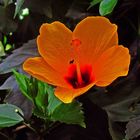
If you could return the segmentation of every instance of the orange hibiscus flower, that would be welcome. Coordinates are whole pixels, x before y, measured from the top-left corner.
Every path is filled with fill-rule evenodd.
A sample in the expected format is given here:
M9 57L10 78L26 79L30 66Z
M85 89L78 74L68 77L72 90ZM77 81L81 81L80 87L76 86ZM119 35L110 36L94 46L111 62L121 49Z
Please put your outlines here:
M117 25L111 24L109 20L104 17L91 17L86 18L79 23L76 27L73 32L68 29L65 25L57 21L50 24L46 23L41 26L40 30L40 34L37 38L37 43L39 52L42 57L29 58L25 61L23 65L23 69L34 77L38 79L53 85L56 86L54 94L62 101L66 103L70 103L74 98L88 91L91 87L95 85L103 87L108 85L114 81L117 77L122 76L127 76L129 68L130 60L129 50L121 45L118 45Z

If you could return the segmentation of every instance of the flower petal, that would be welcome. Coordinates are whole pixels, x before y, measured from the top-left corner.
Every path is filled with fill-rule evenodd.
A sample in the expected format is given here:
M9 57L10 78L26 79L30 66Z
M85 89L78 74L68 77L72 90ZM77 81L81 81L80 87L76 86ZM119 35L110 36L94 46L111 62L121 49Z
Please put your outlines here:
M68 87L69 85L65 82L63 77L62 77L60 73L55 70L46 63L43 58L39 57L34 57L36 58L30 58L25 61L23 65L23 69L28 73L34 77L40 80L56 86L64 87Z
M96 78L96 85L99 86L106 86L113 82L117 77L122 76L126 76L128 73L130 61L130 55L128 49L122 46L115 46L111 48L104 52L102 56L98 59L93 67L95 76Z
M63 73L66 72L67 66L68 66L70 61L72 58L72 48L70 44L71 42L72 36L72 32L63 24L59 22L54 22L50 24L47 23L42 25L40 29L40 34L37 39L37 41L39 52L46 62L51 66L58 71Z
M70 89L58 87L56 88L54 93L57 98L61 100L61 101L65 103L69 103L72 102L73 99L83 94L87 91L94 85L96 84L94 83L92 83L82 88L78 88L76 89L72 88Z
M78 24L77 25L75 29L74 28L73 37L74 39L78 39L81 41L81 45L79 48L79 53L80 63L93 63L104 51L113 46L118 44L117 26L115 24L111 24L109 20L107 18L103 17L98 17L88 17L83 20Z

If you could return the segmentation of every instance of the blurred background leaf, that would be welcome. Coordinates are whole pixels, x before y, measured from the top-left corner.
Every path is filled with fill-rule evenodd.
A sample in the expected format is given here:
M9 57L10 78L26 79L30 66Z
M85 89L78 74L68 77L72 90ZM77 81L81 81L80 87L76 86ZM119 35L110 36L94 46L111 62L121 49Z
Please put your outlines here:
M119 123L115 122L114 122L109 119L108 124L109 122L109 131L111 135L113 140L123 140L124 138L125 133L124 130L124 126L126 125L120 125Z
M0 0L0 4L4 5L4 7L8 6L9 4L13 3L13 0Z
M5 59L4 60L0 65L0 73L2 74L6 73L11 72L13 68L20 69L18 68L22 68L22 64L28 57L37 56L38 54L36 45L36 41L34 40L32 40L22 46L21 48L17 49L14 50L11 55L10 55Z
M11 69L16 68L22 73L21 69L23 61L27 58L34 56L38 56L37 49L35 41L28 41L36 38L39 33L39 29L42 23L46 22L50 23L56 20L58 20L62 22L72 30L73 30L77 23L84 18L88 16L98 16L101 14L108 17L112 23L114 23L118 25L119 42L130 49L131 56L131 64L129 74L127 77L123 77L118 79L109 86L105 88L96 87L90 90L87 95L92 103L97 105L96 107L88 104L86 109L84 105L84 111L89 113L86 113L86 121L87 127L84 132L86 131L86 134L80 129L78 133L82 136L81 139L99 139L106 140L105 133L108 134L108 125L106 122L105 125L107 127L103 127L103 123L107 120L107 115L101 113L98 108L102 109L107 112L109 121L109 129L112 136L113 140L121 140L125 138L125 133L126 125L128 122L127 131L127 135L130 134L128 137L134 139L139 139L139 136L136 138L132 138L132 135L139 135L139 131L137 132L138 125L134 131L131 130L136 122L129 123L139 117L139 97L140 89L139 82L140 84L139 76L140 78L139 43L139 39L138 35L139 29L139 0L123 0L125 1L117 0L87 0L89 1L81 0L66 0L58 0L57 2L54 0L32 0L28 1L20 0L18 1L21 5L15 5L16 0L0 0L0 40L4 48L5 56L1 56L0 71L0 83L3 84L0 88L0 103L6 102L17 105L19 107L23 110L26 119L31 118L33 104L22 95L15 80L11 74ZM53 113L57 107L60 101L54 100L54 102L50 96L50 104L51 108L50 112ZM25 9L28 9L27 15L21 18L20 16ZM17 6L19 9L17 13L17 16L13 19L15 12ZM11 49L6 50L6 46L12 45ZM42 95L41 95L38 100L41 101ZM91 107L94 110L91 114ZM41 84L40 89L44 88ZM78 135L75 139L79 139ZM38 104L42 105L40 101ZM5 35L6 37L6 44L5 41ZM133 134L128 131L134 132ZM61 140L66 138L62 137ZM59 139L59 136L55 138ZM64 132L62 127L62 132ZM55 135L57 133L52 133ZM95 137L92 135L96 135Z
M16 31L16 30L18 26L17 22L14 20L13 19L14 11L13 13L14 8L13 4L11 4L6 7L0 6L0 31L6 34L8 34L8 33Z
M22 6L24 2L24 0L16 0L15 4L16 6L15 10L14 17L15 18L17 14L21 11Z
M89 9L102 1L103 0L93 0L90 2L90 6L87 8Z

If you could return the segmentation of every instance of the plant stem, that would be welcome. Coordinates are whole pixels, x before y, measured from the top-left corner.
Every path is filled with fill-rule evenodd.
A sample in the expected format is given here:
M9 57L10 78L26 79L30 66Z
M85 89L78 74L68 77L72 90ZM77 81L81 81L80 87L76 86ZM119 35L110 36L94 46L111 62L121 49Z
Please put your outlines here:
M139 12L140 12L139 8L137 9L138 11L138 35L140 38L140 16Z
M14 111L24 119L23 124L34 132L38 134L38 133L33 127L32 128L30 124L25 122L26 120L22 114L17 110Z
M7 139L9 140L9 137L4 134L5 133L0 132L0 136L1 135Z
M24 125L37 134L39 133L34 129L34 128L30 126L30 124L25 123L27 122L23 122Z

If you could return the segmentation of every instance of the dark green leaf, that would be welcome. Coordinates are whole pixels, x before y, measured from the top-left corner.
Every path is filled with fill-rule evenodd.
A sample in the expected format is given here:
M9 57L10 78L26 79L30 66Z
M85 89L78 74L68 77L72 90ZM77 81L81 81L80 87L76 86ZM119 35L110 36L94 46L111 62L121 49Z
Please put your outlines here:
M103 108L105 108L107 106L114 105L112 104L118 103L125 100L125 99L129 99L133 96L132 93L135 88L135 83L131 81L131 77L130 79L127 79L122 82L117 81L118 85L117 85L113 88L109 89L103 88L96 88L96 90L94 91L89 92L88 97L89 95L89 97L93 102L94 103ZM136 98L138 95L138 93L135 93Z
M44 15L50 18L52 18L53 14L52 16L53 12L52 14L51 0L32 0L28 1L25 1L24 6L24 7L28 7L30 11L31 10L33 12L38 13L42 15Z
M90 2L90 6L87 8L89 9L102 1L103 0L93 0Z
M15 76L11 76L6 80L5 81L0 87L0 90L11 90L15 87L16 81L14 77Z
M119 85L114 86L114 88L111 88L107 90L105 88L101 89L100 88L93 92L88 95L89 97L93 102L101 107L103 107L107 112L110 118L114 121L121 121L125 122L130 120L131 118L136 117L139 113L140 115L140 110L138 106L137 105L134 112L132 108L131 110L131 105L136 101L139 96L140 91L140 87L133 81L132 83L132 78L134 78L135 77L131 77L123 80L117 81L117 83Z
M140 115L140 106L139 106L136 104L134 103L136 102L139 97L140 89L140 87L138 87L134 89L133 92L130 93L132 94L127 97L126 98L126 99L120 102L116 103L113 104L105 107L105 109L106 109L109 116L113 121L121 121L125 122L128 121L133 118L139 115ZM135 104L135 107L134 105Z
M140 136L140 117L137 117L133 119L127 123L126 128L126 139L129 139L127 140L132 139L133 139L139 136Z
M68 6L67 9L65 8L65 12L67 10L66 17L67 17L73 20L74 21L78 21L82 19L88 15L89 13L86 12L85 14L85 10L87 10L88 5L89 7L89 2L84 0L80 0L76 1L78 0L73 0L72 4L66 5ZM73 25L73 23L70 23L70 21L66 24L68 24L70 28L72 25L75 26L76 26L76 23ZM57 11L59 10L59 8L57 5L56 8L57 6L56 15L56 16L60 17L59 16ZM61 11L60 15L63 16L63 9L62 12Z
M5 7L9 4L13 2L13 0L3 0L4 4L4 8Z
M23 62L29 57L38 56L37 48L36 46L36 42L33 38L33 40L31 40L27 43L25 44L20 48L13 51L13 54L12 54L5 59L0 65L0 74L2 74L6 73L11 72L13 68L21 68Z
M17 124L18 123L22 122L23 120L23 118L15 111L17 111L21 114L23 115L23 111L22 113L21 109L14 105L8 104L1 104L0 107L0 128L7 127L9 127Z
M75 102L75 101L69 104L65 104L63 103L58 106L53 112L53 114L51 114L51 119L54 121L58 121L69 124L78 124L83 127L86 127L84 121L84 117L81 105L79 102Z
M106 108L109 118L113 120L114 121L119 121L124 122L128 121L137 116L140 115L140 106L135 106L135 108L134 112L132 108L131 110L131 106L137 98L131 98L133 99L129 99L113 105L111 106L106 107Z
M27 120L31 117L32 113L33 105L31 101L29 100L24 96L23 95L20 90L18 85L17 84L17 83L14 76L10 76L4 83L1 87L0 85L0 90L7 90L9 94L8 94L4 100L4 102L15 105L21 108L24 113L24 118Z
M0 7L0 31L4 33L5 34L7 34L11 32L15 32L18 26L17 24L13 19L13 14L14 6L13 5L9 5L5 8L1 6Z
M99 11L100 15L104 16L111 13L115 7L118 1L119 0L102 0L101 4L100 2Z
M123 140L125 134L124 134L122 130L122 126L121 126L117 123L110 120L108 120L109 122L109 131L111 136L113 140Z
M16 0L16 7L14 15L14 19L18 13L19 13L24 2L24 0Z

